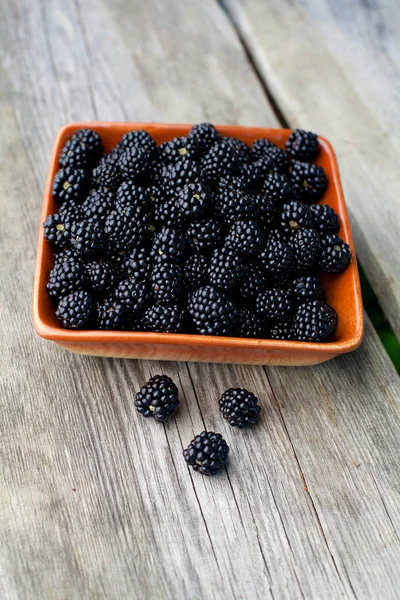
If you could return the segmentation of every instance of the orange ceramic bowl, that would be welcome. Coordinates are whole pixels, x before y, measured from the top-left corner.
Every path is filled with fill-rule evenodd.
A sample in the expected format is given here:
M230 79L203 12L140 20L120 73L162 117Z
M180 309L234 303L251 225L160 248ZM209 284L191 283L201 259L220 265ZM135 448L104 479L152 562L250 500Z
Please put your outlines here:
M54 144L44 195L39 236L33 298L33 315L35 328L39 335L77 353L113 357L166 360L283 365L310 365L320 363L355 349L360 345L363 334L363 314L359 280L352 237L335 155L329 142L323 138L319 138L321 150L317 163L324 168L329 184L322 203L330 204L339 215L341 224L339 234L350 246L353 254L353 261L343 274L336 276L324 276L323 281L328 301L338 312L338 326L333 340L327 343L316 343L194 335L141 332L86 330L67 330L62 328L55 315L55 309L46 291L46 285L54 260L52 246L44 239L42 225L49 214L56 212L58 208L51 194L52 180L58 169L58 159L62 147L77 129L84 127L92 128L100 134L106 151L110 151L125 133L133 129L145 128L159 144L176 136L186 135L192 125L175 124L86 122L67 125L59 133ZM237 137L250 145L257 138L265 137L283 148L291 130L233 126L217 126L222 135Z

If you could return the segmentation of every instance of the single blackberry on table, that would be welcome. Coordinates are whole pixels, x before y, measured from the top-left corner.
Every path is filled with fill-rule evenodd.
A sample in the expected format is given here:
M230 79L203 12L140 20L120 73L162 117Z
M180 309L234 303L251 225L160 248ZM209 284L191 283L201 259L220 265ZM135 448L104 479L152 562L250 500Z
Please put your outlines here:
M187 318L186 310L182 307L177 305L166 305L160 304L158 305L153 305L146 309L143 315L143 322L144 330L148 331L164 333L178 333L183 331Z
M321 199L326 190L328 182L323 168L314 164L293 160L290 167L290 181L294 195L300 200L309 204L314 203Z
M148 212L151 208L151 204L150 193L148 189L137 185L131 181L124 181L119 187L116 193L115 205L116 211L121 211L132 206L139 206L144 207Z
M103 146L99 134L92 130L88 129L80 129L73 135L71 139L67 141L62 149L59 162L63 167L71 167L77 169L84 169L93 168L99 161L103 153Z
M59 204L71 201L81 202L86 191L88 182L86 172L80 169L75 169L71 167L67 167L58 171L54 178L52 186L52 194Z
M186 261L183 267L183 270L185 285L188 290L193 290L197 289L206 283L208 278L209 260L208 258L200 254L194 254Z
M193 439L187 448L183 452L184 459L188 465L193 466L194 470L199 472L203 475L212 476L216 474L226 463L229 452L229 448L226 442L223 438L221 434L212 432L203 431Z
M92 172L92 185L97 188L105 188L113 192L115 192L119 186L122 180L122 175L119 166L119 162L116 162L110 158L109 154L102 159L98 165Z
M139 148L147 152L153 160L158 157L158 151L156 142L148 132L142 129L138 130L133 130L125 134L121 139L118 145L119 150L122 154L126 149Z
M250 338L262 338L265 330L265 323L263 318L253 310L244 309L239 312L237 333L239 337Z
M104 244L103 228L97 221L83 220L72 223L70 243L73 250L80 256L89 257L101 250Z
M222 140L222 136L211 123L201 123L193 126L189 133L187 137L194 140L197 149L200 156L204 154L216 143Z
M163 227L155 236L151 250L151 255L153 259L160 260L168 260L177 263L182 262L186 257L187 248L188 244L187 239L184 235L175 229Z
M337 322L337 313L331 306L321 301L310 301L299 306L293 320L292 334L295 339L300 341L319 342L325 342L332 336L336 328Z
M211 203L211 197L209 189L203 184L199 182L195 183L189 183L182 188L179 193L177 199L178 208L183 219L190 221L202 217L209 207Z
M272 200L277 206L282 205L290 201L292 196L292 191L291 187L290 182L287 176L274 173L276 174L269 175L265 178L261 190L262 194L266 196L270 200Z
M119 282L115 290L115 297L129 309L136 312L140 311L145 305L148 300L150 295L148 281L141 275L137 273L126 278Z
M58 249L64 249L70 246L71 230L72 225L74 222L72 218L68 215L53 214L48 216L46 220L43 224L44 234L45 239L49 241Z
M115 250L128 250L138 245L146 235L148 231L148 219L142 206L133 206L120 212L115 210L108 214L105 223L104 230L109 246Z
M267 139L261 138L254 141L251 147L250 152L253 162L263 158L272 148L278 148L275 144Z
M309 206L301 202L293 200L285 204L283 207L281 215L281 228L288 234L304 228L312 228L312 214Z
M198 332L204 335L229 335L235 328L237 317L237 309L225 293L217 288L210 286L204 286L189 295L188 310L191 318Z
M89 326L93 317L95 306L92 296L86 291L82 290L78 290L67 294L60 299L56 312L56 316L60 320L63 327L70 329L81 329Z
M337 235L333 234L327 236L322 239L322 250L319 261L319 266L322 271L329 273L340 273L345 270L350 263L352 258L351 250L348 244Z
M195 139L188 136L177 137L169 141L162 143L159 148L159 153L161 160L167 164L190 159L192 160L197 158L199 154L199 150Z
M264 249L260 256L260 259L262 267L267 276L275 276L278 274L283 274L290 273L294 268L294 258L292 249L289 243L271 234Z
M109 189L103 188L105 189L92 189L82 204L81 209L83 219L96 221L104 225L107 216L114 206L114 195Z
M285 145L286 151L292 159L303 161L313 160L318 154L320 149L319 145L318 136L314 133L305 130L295 129L290 135Z
M147 246L143 246L139 245L131 251L128 254L124 255L123 264L123 269L127 276L136 274L140 274L141 276L146 278L149 273L151 262L150 250Z
M301 270L308 269L317 264L321 253L321 243L318 233L313 229L300 229L293 232L290 239L290 243L293 253L294 259L296 266L296 270Z
M164 421L175 412L179 404L178 389L170 377L163 375L155 375L144 385L136 395L135 404L137 411L147 418L151 417L160 422Z
M292 288L293 296L299 304L302 303L313 300L321 300L323 297L323 289L318 277L313 275L308 275L299 277L293 280L291 288Z
M243 276L236 290L236 295L239 302L245 307L257 297L259 293L267 288L267 281L265 276L257 264L249 264L244 266Z
M110 263L106 261L100 260L86 263L86 275L87 273L88 284L93 292L103 293L104 292L108 292L114 287L117 278Z
M240 220L242 221L236 221L231 227L228 234L225 239L225 247L229 247L236 250L239 253L245 256L249 256L254 254L258 254L264 241L264 236L263 231L259 225L254 221L250 220L246 221Z
M224 139L222 141L212 146L202 160L201 165L204 176L209 182L216 182L218 179L227 175L232 175L239 174L241 168L245 161L240 151L234 146Z
M243 261L240 255L238 255L234 249L226 247L215 249L212 254L208 275L210 284L225 290L230 290L239 282L243 275L244 270L243 265Z
M157 303L168 304L176 304L180 299L183 287L182 272L179 266L167 260L163 260L155 263L151 271L150 278L151 291L154 299Z
M214 207L215 211L225 225L230 225L239 220L258 220L260 213L259 209L257 205L250 194L246 194L239 190L227 188L221 188L215 193L214 200Z
M50 273L48 282L46 286L49 295L53 300L57 300L61 297L66 295L70 292L79 290L84 288L87 282L85 269L80 260L73 258L69 259L56 261L54 266Z
M118 161L118 166L123 180L129 180L140 185L149 182L152 164L150 155L144 150L135 146L126 148L121 154Z
M317 232L321 235L325 235L335 233L339 230L339 218L335 211L331 207L327 205L318 204L310 205L310 208L312 215L313 226Z
M240 428L241 429L255 424L258 419L261 409L260 405L258 403L258 399L253 393L241 388L230 388L224 392L219 400L219 409L223 417L228 421L231 426Z
M275 288L273 288L268 290L261 292L256 299L256 311L267 319L273 321L283 321L289 317L293 310L293 303L291 290L286 290Z
M293 339L292 336L292 323L293 325L292 319L288 319L290 320L286 320L279 322L273 324L269 331L269 338L275 340L289 340Z
M188 184L198 182L202 176L202 171L199 163L189 159L184 160L169 166L164 173L164 180L174 195Z
M116 298L112 296L105 299L103 303L97 305L97 327L102 330L122 330L126 329L127 317L127 309L125 305Z
M188 228L186 232L186 236L192 248L199 251L204 251L215 248L216 246L220 245L221 239L221 225L215 220L210 218L200 221L193 222Z

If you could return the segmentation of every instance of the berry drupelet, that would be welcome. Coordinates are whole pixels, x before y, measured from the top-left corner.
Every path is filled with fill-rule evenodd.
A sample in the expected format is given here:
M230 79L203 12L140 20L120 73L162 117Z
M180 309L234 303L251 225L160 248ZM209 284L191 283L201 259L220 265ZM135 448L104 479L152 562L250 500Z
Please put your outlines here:
M300 305L294 316L292 331L293 338L300 341L319 342L324 342L329 340L334 333L337 323L337 313L331 306L321 301L311 301Z
M314 159L318 154L320 149L317 135L311 132L298 129L294 129L290 135L285 145L286 151L292 159L303 161L309 161Z
M245 389L239 388L232 388L225 391L219 400L219 409L223 417L228 421L231 426L241 428L239 429L245 428L256 423L261 409L258 403L258 398L252 393Z
M178 389L172 379L166 375L155 375L144 385L136 395L135 404L137 411L142 414L145 418L153 418L157 421L162 422L164 421L175 412L179 404Z
M204 431L195 437L183 452L184 459L188 465L193 466L194 470L199 472L204 475L211 476L216 474L226 463L229 452L229 448L226 442L223 438L221 434L212 432Z

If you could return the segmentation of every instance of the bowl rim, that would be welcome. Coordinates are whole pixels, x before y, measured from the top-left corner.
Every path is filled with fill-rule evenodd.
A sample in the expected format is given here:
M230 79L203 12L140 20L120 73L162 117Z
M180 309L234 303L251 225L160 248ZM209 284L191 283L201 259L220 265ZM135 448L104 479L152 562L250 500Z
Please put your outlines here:
M58 168L58 157L62 142L68 135L81 128L105 129L145 129L150 132L159 130L172 131L180 130L183 136L194 124L98 121L71 122L60 129L55 139L45 186L38 240L33 292L33 320L35 329L38 335L46 339L58 342L75 343L119 343L191 346L203 346L252 349L272 351L300 351L305 353L318 351L323 355L339 354L355 350L362 342L364 330L363 311L360 283L355 252L347 209L342 188L336 156L330 142L325 138L318 135L318 140L328 155L332 170L331 175L338 199L338 207L344 231L352 252L353 260L349 266L352 270L352 284L355 303L354 325L351 334L340 341L318 343L288 340L278 340L224 336L213 336L196 334L89 330L69 330L48 322L41 303L41 294L45 293L45 277L43 261L47 243L44 237L42 224L50 213L49 209L53 174ZM233 132L250 131L260 137L268 137L268 132L288 135L293 130L282 128L272 128L232 125L214 125L223 135L225 131Z

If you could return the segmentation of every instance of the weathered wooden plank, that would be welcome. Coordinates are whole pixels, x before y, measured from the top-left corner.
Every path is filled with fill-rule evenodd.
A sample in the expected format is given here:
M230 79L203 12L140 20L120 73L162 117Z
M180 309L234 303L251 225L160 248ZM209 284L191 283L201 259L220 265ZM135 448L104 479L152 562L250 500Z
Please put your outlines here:
M396 598L398 589L399 529L398 498L399 380L367 320L366 342L355 355L312 369L268 369L240 366L165 364L83 357L70 354L34 336L30 313L30 299L40 198L54 132L70 118L202 120L272 123L272 114L223 13L213 2L188 4L184 14L180 3L120 3L53 3L50 8L21 3L1 6L0 95L0 201L1 205L0 242L3 267L0 271L0 414L0 485L0 597L5 598L257 598ZM182 404L177 416L163 426L142 419L133 408L133 392L152 374L162 371L172 376L180 387ZM210 481L186 469L181 450L203 427L220 429L231 445L232 456L226 473ZM232 430L218 415L216 401L222 390L233 385L247 386L259 394L264 414L259 427L245 433ZM164 94L153 72L168 60ZM189 23L191 40L177 34ZM178 97L170 80L175 81L182 93Z
M400 183L397 172L400 154L398 110L400 72L399 13L394 2L373 2L333 0L295 2L276 0L265 2L257 0L224 0L226 6L265 83L277 101L290 125L314 130L330 139L337 151L358 254L364 269L394 330L400 339L400 261L398 249L398 233L400 225Z

